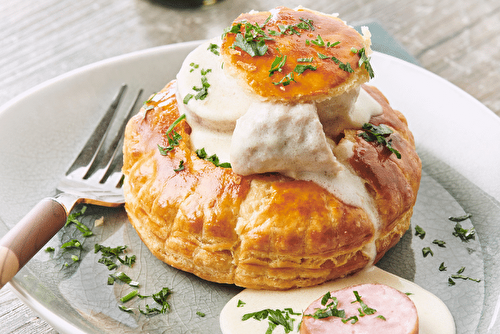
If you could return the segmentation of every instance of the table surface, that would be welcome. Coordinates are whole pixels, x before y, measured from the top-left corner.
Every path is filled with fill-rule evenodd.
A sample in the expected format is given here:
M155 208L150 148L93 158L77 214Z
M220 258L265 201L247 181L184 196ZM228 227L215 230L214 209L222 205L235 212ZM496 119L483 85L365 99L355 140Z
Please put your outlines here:
M283 1L261 0L224 0L212 5L195 8L172 8L172 0L122 0L118 1L96 0L63 1L55 0L0 0L0 105L40 83L74 69L114 56L162 45L209 38L218 35L238 14L252 10L266 10L279 5L294 7L299 5L328 13L340 13L341 18L353 25L361 21L376 20L425 68L451 82L466 91L500 116L500 72L498 51L500 47L500 2L496 0L417 0L407 1L385 0L321 0ZM2 333L56 333L53 329L26 306L6 286L0 293L0 320ZM191 1L181 0L185 4Z

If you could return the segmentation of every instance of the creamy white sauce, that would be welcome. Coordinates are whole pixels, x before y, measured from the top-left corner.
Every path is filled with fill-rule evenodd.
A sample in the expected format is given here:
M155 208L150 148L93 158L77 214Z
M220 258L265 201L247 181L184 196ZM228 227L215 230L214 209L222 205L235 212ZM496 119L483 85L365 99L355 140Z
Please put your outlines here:
M294 312L301 313L315 300L322 297L326 292L338 290L353 285L368 283L378 283L387 285L405 293L412 293L408 296L415 304L419 318L419 334L456 334L455 322L449 310L443 302L433 294L414 283L403 279L373 266L367 268L355 275L323 284L319 286L283 291L271 291L246 289L231 299L223 309L220 315L220 325L223 334L264 334L268 326L268 320L259 321L252 319L241 321L243 314L260 311L264 309L279 309L292 308ZM301 317L297 316L292 333L298 333L297 326ZM274 330L272 334L285 333L280 325ZM246 304L242 307L237 307L239 299Z
M342 166L338 162L324 133L318 117L315 105L311 103L305 104L287 105L279 103L269 103L262 102L252 104L246 113L238 119L233 135L230 154L230 159L234 173L242 175L270 172L278 172L297 179L302 172L324 173L328 174L330 178L334 178L338 171L342 170Z

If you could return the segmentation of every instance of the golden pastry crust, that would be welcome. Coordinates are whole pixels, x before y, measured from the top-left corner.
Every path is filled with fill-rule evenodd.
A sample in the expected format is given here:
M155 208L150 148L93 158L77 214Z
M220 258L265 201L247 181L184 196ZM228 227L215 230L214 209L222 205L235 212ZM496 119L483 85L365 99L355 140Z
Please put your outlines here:
M402 154L402 159L397 159L384 148L365 141L356 134L360 131L346 130L345 140L353 141L354 154L350 161L352 166L364 179L375 199L381 225L378 234L366 212L359 208L345 204L329 192L311 181L298 181L275 173L245 176L236 175L230 168L216 167L213 163L200 159L189 146L190 126L183 120L174 128L182 137L178 145L164 156L160 153L158 146L169 146L165 133L170 125L180 116L175 95L175 82L170 82L157 96L153 109L144 109L129 122L125 133L124 154L124 188L127 212L131 222L141 238L155 256L174 267L187 271L207 280L258 289L285 289L315 285L356 272L366 266L371 260L362 250L376 238L377 260L400 239L401 235L408 229L420 179L420 161L415 152L413 138L402 115L391 108L381 93L375 89L367 88L370 94L382 104L384 113L371 119L374 124L385 123L393 129L393 146ZM176 172L182 160L185 169Z
M238 33L227 33L223 40L221 48L225 69L229 70L235 77L241 78L245 85L265 100L298 103L316 101L339 95L354 88L369 80L369 73L364 65L360 66L360 54L356 51L363 49L368 53L370 45L368 41L351 27L347 26L343 21L335 17L306 9L293 10L285 7L278 7L271 12L259 12L242 14L233 22L233 26L246 22L260 26L267 37L273 39L266 41L267 51L262 55L253 56L243 50L235 44ZM284 56L288 57L283 67L271 75L270 71L276 58ZM300 74L294 71L297 65L309 65L314 66L315 70L309 69ZM288 75L293 75L294 83L288 85L278 84ZM323 40L324 46L318 46L321 42L314 43L319 37ZM240 27L242 37L245 32L245 26ZM301 62L297 60L311 58L312 61ZM292 27L282 34L276 33L285 31L285 27Z

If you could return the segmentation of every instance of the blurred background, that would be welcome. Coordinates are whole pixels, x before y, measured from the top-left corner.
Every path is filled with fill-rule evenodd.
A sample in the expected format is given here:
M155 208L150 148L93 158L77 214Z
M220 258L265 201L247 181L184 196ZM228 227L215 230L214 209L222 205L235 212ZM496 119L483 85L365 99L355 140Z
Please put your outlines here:
M473 96L500 116L500 55L500 1L494 0L310 0L295 1L249 0L210 0L204 5L202 0L121 0L117 1L103 0L36 0L0 0L0 106L28 89L67 72L104 59L144 49L180 42L206 39L219 35L240 13L252 10L267 10L280 5L294 8L299 5L327 13L339 13L342 19L353 25L374 20L421 66L453 83ZM0 291L0 332L13 333L56 333L51 327L40 319L6 288Z

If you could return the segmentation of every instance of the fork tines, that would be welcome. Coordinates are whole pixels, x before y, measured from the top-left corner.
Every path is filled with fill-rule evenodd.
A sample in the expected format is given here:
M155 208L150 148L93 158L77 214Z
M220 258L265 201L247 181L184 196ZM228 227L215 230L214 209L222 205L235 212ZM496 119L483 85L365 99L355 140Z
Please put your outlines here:
M116 171L122 168L122 152L123 134L127 123L133 114L137 107L138 102L143 90L140 89L129 107L126 116L121 120L115 136L111 139L107 138L115 124L114 120L128 85L123 84L116 95L108 109L102 118L80 153L66 173L67 177L84 179L95 178L99 183L103 183Z

